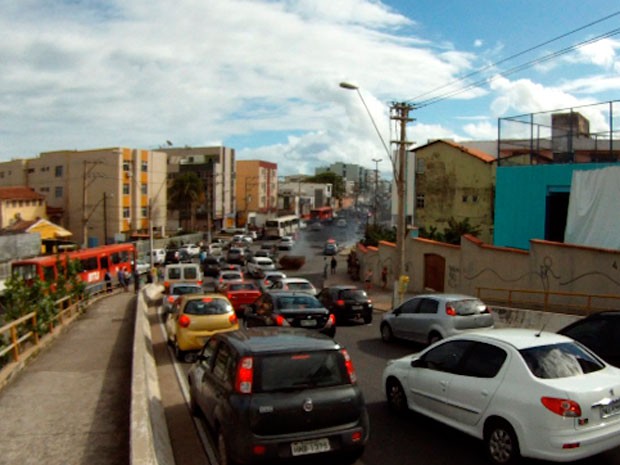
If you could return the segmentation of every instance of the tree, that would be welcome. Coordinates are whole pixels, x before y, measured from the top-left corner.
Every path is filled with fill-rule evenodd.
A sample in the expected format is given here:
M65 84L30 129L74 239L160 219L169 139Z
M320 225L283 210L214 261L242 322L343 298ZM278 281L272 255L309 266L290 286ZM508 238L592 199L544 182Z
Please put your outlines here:
M194 230L196 211L196 205L203 194L205 189L203 182L195 172L184 172L174 178L168 192L169 203L173 209L183 213L180 217L185 219L186 223L183 227L187 230ZM186 222L189 218L189 224Z
M448 220L448 227L445 229L443 234L444 242L458 245L460 244L461 236L465 234L469 234L473 236L478 236L480 230L479 226L475 226L471 225L468 217L459 222L453 217Z
M335 199L341 200L345 197L346 193L346 189L345 184L343 177L335 173L331 172L324 172L319 174L305 178L303 182L313 183L317 183L332 184L332 194Z

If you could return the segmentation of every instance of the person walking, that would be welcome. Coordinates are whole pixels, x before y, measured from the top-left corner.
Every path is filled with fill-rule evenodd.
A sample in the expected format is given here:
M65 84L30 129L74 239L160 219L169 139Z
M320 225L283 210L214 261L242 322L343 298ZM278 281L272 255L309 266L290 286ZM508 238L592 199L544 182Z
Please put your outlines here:
M106 292L110 293L111 291L112 293L112 277L108 269L105 270L104 279L106 288Z
M124 271L122 268L118 268L117 273L118 285L124 289L126 289L125 276Z
M365 278L365 289L368 293L370 291L372 287L372 283L373 273L371 269L369 268L366 273Z
M385 289L387 285L387 279L388 271L387 266L384 266L382 269L381 275L382 289L386 290Z
M337 261L335 257L336 256L332 256L331 261L331 265L330 263L331 269L331 273L332 275L336 274L337 262Z

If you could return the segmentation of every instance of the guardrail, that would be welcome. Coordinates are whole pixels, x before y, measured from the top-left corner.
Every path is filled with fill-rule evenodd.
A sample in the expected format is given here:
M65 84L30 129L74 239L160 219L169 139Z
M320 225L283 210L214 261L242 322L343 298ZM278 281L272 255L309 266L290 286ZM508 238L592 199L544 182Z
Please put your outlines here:
M550 291L477 287L476 296L487 303L501 303L510 306L523 306L529 309L572 314L584 316L597 311L618 309L620 305L620 295L608 294L591 294L571 292Z

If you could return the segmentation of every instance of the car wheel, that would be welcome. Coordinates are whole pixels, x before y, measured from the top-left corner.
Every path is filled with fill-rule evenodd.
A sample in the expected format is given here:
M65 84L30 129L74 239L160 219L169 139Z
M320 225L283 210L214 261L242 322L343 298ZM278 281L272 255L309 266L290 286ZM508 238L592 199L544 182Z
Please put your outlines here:
M342 460L338 462L341 463L348 465L352 465L356 463L361 457L362 456L364 451L364 447L360 447L359 449L352 452L348 452L343 454L341 458Z
M363 320L365 324L369 324L371 323L373 319L373 315L372 314L368 314L363 317Z
M197 417L200 416L201 412L196 400L195 395L192 388L189 389L190 399L190 408L192 415Z
M224 436L222 432L218 430L217 441L218 453L219 465L235 465L236 463L230 458L228 450Z
M487 454L490 460L494 463L500 465L507 465L516 463L520 457L519 447L517 438L513 428L505 421L501 420L497 420L492 422L486 427L484 436Z
M389 378L386 382L386 395L389 408L394 411L399 413L403 413L408 409L407 404L406 396L403 388L401 384L397 379L393 378Z
M180 349L177 342L175 342L174 347L175 356L179 362L185 362L185 357L186 353Z
M441 340L442 338L440 334L435 332L433 332L429 334L428 340L428 344L431 345Z
M389 324L385 323L383 324L382 324L380 329L381 335L382 340L385 342L391 342L394 338L393 333Z

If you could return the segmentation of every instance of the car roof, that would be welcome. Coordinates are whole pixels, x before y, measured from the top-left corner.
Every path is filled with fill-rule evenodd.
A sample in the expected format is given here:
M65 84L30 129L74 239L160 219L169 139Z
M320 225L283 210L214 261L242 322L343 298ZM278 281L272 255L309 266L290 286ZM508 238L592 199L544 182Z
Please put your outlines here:
M308 279L295 277L290 277L286 278L283 278L281 281L284 283L302 283L300 282L307 283L311 283Z
M481 341L497 341L506 343L513 346L518 350L547 345L569 342L574 341L570 338L556 333L544 331L536 329L518 328L496 328L494 329L486 329L476 330L452 337L451 339L457 338L462 339L473 339Z
M480 300L479 298L474 296L462 294L452 293L430 293L428 294L423 294L417 295L412 298L428 298L447 301L467 300L471 299Z
M292 328L255 327L251 328L244 328L236 331L220 333L216 336L229 341L241 354L254 353L252 354L283 353L287 353L305 351L338 350L342 348L337 342L326 336L314 331L308 331L304 329Z
M325 289L345 290L363 290L358 287L354 285L346 285L342 284L344 285L335 285L326 287Z

